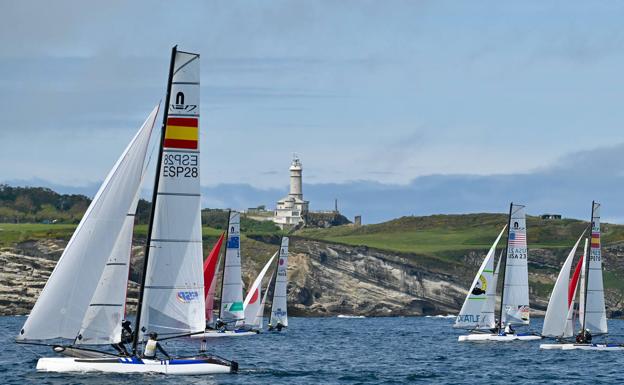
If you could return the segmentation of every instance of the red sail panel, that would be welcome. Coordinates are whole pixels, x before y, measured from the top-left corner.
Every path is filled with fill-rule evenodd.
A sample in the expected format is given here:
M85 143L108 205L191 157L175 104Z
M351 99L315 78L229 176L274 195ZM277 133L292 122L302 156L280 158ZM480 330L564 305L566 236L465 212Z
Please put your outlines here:
M569 285L568 296L568 307L571 305L579 279L580 274L582 266L583 259L582 255L576 266L571 280Z
M206 304L206 319L208 322L212 322L213 317L214 295L216 279L216 271L218 264L219 256L225 234L224 232L216 242L213 248L204 262L204 293Z

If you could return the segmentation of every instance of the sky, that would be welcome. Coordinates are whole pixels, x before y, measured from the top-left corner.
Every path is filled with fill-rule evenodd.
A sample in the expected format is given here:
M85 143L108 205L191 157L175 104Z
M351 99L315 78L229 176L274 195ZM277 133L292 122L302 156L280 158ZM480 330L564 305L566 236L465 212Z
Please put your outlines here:
M154 105L164 98L171 46L201 54L201 172L205 206L243 208L264 204L270 207L287 192L289 164L293 153L300 155L304 168L304 195L314 210L331 209L335 197L346 216L361 214L366 224L405 215L475 212L505 212L511 199L527 204L528 213L557 212L570 217L587 218L592 198L602 202L605 219L624 224L624 208L619 193L624 188L623 163L624 37L624 2L537 1L509 2L490 1L183 1L38 2L0 0L0 46L0 182L50 186L62 191L81 191L92 195Z

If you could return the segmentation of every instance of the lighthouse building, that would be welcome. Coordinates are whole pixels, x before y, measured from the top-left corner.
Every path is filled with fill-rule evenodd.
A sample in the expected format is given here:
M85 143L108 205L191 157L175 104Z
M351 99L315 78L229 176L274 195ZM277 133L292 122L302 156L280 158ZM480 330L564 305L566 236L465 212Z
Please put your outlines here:
M302 186L302 165L298 157L295 155L289 169L290 173L290 191L288 195L277 202L276 209L274 215L273 220L280 228L285 229L291 228L298 225L304 221L305 216L308 212L309 202L303 199Z

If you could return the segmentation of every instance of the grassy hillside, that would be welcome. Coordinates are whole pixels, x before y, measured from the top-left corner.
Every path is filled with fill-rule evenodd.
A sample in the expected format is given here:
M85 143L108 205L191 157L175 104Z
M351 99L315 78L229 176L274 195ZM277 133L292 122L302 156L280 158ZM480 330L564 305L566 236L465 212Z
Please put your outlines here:
M323 229L303 229L296 234L302 237L323 240L350 245L361 245L384 250L442 257L457 251L489 248L506 223L506 214L468 214L466 215L438 215L423 217L404 217L383 223L358 227L345 226ZM589 223L571 219L555 220L543 220L537 217L528 217L527 229L529 248L570 248ZM624 225L603 224L603 244L607 245L615 242L624 241Z

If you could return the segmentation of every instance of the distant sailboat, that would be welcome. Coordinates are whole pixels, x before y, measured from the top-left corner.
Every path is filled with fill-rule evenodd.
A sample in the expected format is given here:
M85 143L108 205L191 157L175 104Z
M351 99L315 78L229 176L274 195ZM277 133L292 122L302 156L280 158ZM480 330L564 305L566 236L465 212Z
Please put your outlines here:
M288 327L287 304L287 273L288 257L289 237L283 237L282 240L279 255L275 282L274 287L270 319L268 326L270 331L274 330L279 331Z
M214 325L214 301L216 284L217 272L218 274L219 259L221 249L225 235L223 232L213 247L213 248L204 262L204 292L206 311L206 321L207 325Z
M240 213L234 211L230 211L227 230L225 256L223 262L221 289L221 299L218 319L216 321L213 329L206 329L204 333L194 334L192 338L209 338L256 335L255 332L242 328L245 315L243 302L243 288L241 266L240 239Z
M574 335L573 300L576 293L576 288L578 280L578 275L576 271L570 284L568 292L570 307L567 311L564 329L561 330L562 317L561 313L565 311L562 298L564 292L557 286L561 280L565 282L569 276L570 262L566 260L551 296L549 307L553 304L552 318L558 322L549 322L548 326L553 329L544 335L557 338L560 343L539 345L541 349L554 350L624 350L624 344L604 343L592 343L593 337L607 334L608 330L604 295L600 239L601 235L600 224L600 203L592 202L591 228L589 258L582 258L579 298L579 316L580 330L576 337L576 343L565 341ZM584 255L587 256L587 241L586 239Z
M139 344L145 341L145 334L155 332L173 338L184 336L203 330L205 323L205 305L199 293L203 291L199 179L198 121L199 117L199 54L178 51L173 47L162 130L145 255L132 350L132 354L125 356L87 348L82 345L107 345L121 342L121 320L124 314L127 279L131 220L127 217L135 210L148 143L157 113L155 109L121 156L100 188L72 237L17 338L17 342L32 343L54 346L54 350L74 357L40 358L36 366L39 371L74 372L192 374L226 373L237 370L237 363L206 355L169 359L143 358L139 351ZM51 340L57 344L44 343Z
M529 300L525 206L511 203L507 228L507 242L506 253L499 263L495 273L493 269L493 259L496 245L502 235L502 231L489 251L474 281L454 326L458 328L467 328L471 330L471 334L459 336L458 342L467 342L534 340L542 337L529 333L516 333L511 329L511 325L529 325ZM503 281L501 297L502 298L498 322L494 319L495 297L495 292L498 279L498 270L502 262L503 266Z
M251 286L244 302L244 314L245 312L243 327L257 332L261 330L263 326L263 320L264 308L268 291L266 289L263 296L262 291L262 282L267 272L278 253L276 252L264 266ZM269 279L269 284L273 278Z

